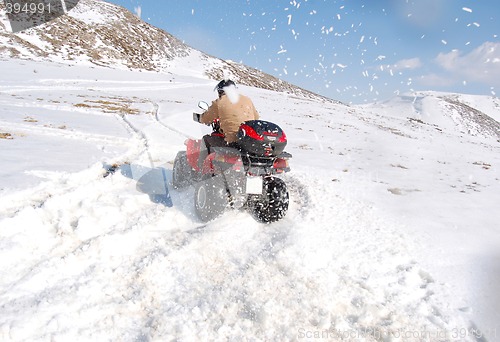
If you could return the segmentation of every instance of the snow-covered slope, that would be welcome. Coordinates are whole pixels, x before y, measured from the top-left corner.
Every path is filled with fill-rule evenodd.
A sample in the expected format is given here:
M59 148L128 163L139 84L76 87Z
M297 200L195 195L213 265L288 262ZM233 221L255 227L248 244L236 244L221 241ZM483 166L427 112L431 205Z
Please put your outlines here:
M239 83L270 90L285 91L310 98L331 101L311 92L288 83L251 67L213 57L190 47L168 33L144 22L122 7L99 0L81 0L68 13L46 24L14 34L10 33L8 29L9 25L4 12L0 10L0 55L26 59L58 61L64 63L108 66L114 68L156 71L165 73L184 74L188 73L208 79L219 80L225 76L230 77Z
M420 92L396 97L377 106L382 109L387 107L400 109L400 114L416 124L431 125L438 130L445 131L474 136L488 137L500 139L500 104L498 98L487 96L471 96L459 94L453 94L433 92Z
M262 117L281 125L288 135L292 172L284 177L291 190L291 208L284 221L264 226L244 212L230 212L205 226L193 216L193 189L177 192L170 187L172 162L187 136L199 137L208 130L190 120L198 100L212 100L214 82L194 75L129 71L37 61L0 60L0 161L0 339L7 341L34 340L310 340L411 341L474 341L487 335L493 342L499 320L498 275L500 153L497 138L490 135L498 124L488 120L488 127L466 130L476 109L498 119L497 99L434 93L400 98L389 103L354 108L241 85L239 90L253 99ZM474 109L460 117L457 102ZM123 165L116 173L107 173L111 164Z

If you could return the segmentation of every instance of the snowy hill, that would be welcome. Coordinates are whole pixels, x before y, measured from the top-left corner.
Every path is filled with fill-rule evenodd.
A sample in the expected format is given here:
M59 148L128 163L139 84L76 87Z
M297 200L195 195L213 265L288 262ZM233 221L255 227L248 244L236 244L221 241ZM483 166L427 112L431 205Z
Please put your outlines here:
M66 14L45 25L12 35L6 28L10 26L4 13L0 13L0 55L26 59L60 61L64 63L98 65L111 67L176 73L180 72L203 76L214 80L220 80L226 74L239 83L270 90L285 91L302 96L331 101L321 96L288 83L253 68L230 61L222 60L193 49L168 33L144 22L124 8L99 0L80 0L76 6Z
M22 34L0 33L4 56L0 60L0 341L50 340L271 340L448 341L495 341L500 331L499 265L500 223L500 186L499 103L497 98L429 92L404 95L383 103L351 107L287 89L276 91L241 85L239 91L251 97L263 118L278 123L288 135L292 172L284 176L291 190L291 208L284 220L270 225L259 224L246 212L232 211L205 225L194 217L193 190L176 191L171 188L172 161L187 137L201 137L209 129L190 120L198 100L213 100L215 82L205 75L208 66L231 66L184 46L162 55L149 71L134 69L134 60L142 58L141 51L111 57L102 51L119 51L116 45L105 43L94 61L88 49L68 48L38 37L60 25L56 23ZM81 0L81 8L60 21L80 25L90 20L98 21L97 28L110 18L129 16L121 9L101 2ZM115 17L84 14L90 3L116 10ZM123 58L122 69L105 67ZM113 164L122 166L114 173L108 172ZM161 54L163 42L156 47L148 46ZM21 58L9 57L15 49Z
M498 98L486 96L470 96L459 94L454 94L431 92L421 92L417 93L396 97L377 107L382 109L385 107L396 108L400 108L401 113L414 123L419 123L425 125L431 125L438 130L444 130L461 134L489 138L500 139L500 102Z

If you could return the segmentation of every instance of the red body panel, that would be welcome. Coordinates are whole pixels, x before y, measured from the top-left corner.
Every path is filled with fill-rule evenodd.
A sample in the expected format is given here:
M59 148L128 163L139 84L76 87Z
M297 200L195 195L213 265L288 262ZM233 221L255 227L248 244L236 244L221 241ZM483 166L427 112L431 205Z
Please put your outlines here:
M208 155L205 153L201 153L203 147L204 151L206 151L204 146L201 145L205 143L203 139L188 139L185 141L188 163L194 171L203 175L215 173L214 162L222 162L233 165L232 168L240 172L243 168L242 160L240 156L224 155L225 156L220 155L218 156L216 152L211 153ZM275 173L282 173L290 170L286 158L276 158L272 167L275 171ZM223 135L219 133L214 132L210 135L215 136L223 137ZM265 153L265 155L270 155L270 153Z
M187 139L185 143L186 145L186 151L188 164L196 171L199 172L200 170L199 163L198 163L200 155L200 148L202 141L202 140Z
M211 154L207 156L203 162L202 174L206 174L213 173L214 170L213 165L213 161L216 156L216 153L211 153Z

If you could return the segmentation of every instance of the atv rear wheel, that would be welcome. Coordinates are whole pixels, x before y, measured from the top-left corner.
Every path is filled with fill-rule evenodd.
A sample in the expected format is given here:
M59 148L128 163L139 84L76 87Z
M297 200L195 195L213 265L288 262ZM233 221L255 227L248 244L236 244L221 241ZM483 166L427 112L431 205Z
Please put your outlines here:
M180 189L189 186L192 176L193 171L188 163L187 159L187 155L185 151L180 151L177 155L174 161L172 177L172 185L174 189Z
M269 223L277 221L283 218L287 213L289 202L289 194L285 182L281 179L273 177L264 181L264 199L260 201L255 202L252 209L255 217L260 221L265 223Z
M196 184L194 197L196 214L204 223L214 219L223 213L228 203L228 195L224 181L221 175L219 175L201 181Z

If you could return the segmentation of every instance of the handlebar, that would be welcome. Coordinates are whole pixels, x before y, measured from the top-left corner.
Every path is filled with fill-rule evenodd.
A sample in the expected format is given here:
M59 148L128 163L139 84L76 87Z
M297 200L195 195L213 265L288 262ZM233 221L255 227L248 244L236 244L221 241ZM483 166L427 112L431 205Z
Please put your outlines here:
M201 116L202 114L197 113L193 113L193 121L200 123Z

